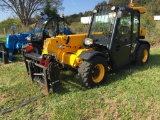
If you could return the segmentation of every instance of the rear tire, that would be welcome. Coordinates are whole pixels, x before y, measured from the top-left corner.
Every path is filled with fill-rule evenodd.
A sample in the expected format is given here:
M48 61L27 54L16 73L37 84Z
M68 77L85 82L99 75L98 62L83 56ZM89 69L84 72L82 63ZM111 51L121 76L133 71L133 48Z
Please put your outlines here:
M88 61L84 60L80 65L78 69L79 77L79 79L82 85L83 86L87 88L92 88L96 86L98 86L103 83L104 83L104 82L107 78L108 70L107 66L107 62L105 58L98 56L95 57Z
M135 62L140 65L143 65L148 62L150 54L149 51L149 46L145 44L141 44L138 49L136 56L136 58Z

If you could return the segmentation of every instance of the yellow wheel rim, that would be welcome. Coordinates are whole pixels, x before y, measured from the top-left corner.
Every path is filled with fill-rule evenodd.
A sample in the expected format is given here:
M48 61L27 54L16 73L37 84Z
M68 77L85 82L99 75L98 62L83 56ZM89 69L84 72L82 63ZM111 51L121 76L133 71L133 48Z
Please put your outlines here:
M103 65L102 64L98 64L93 68L92 73L92 79L94 83L98 83L101 82L105 74L105 69Z
M142 62L146 62L148 58L148 56L149 54L147 49L146 48L143 52L143 55Z

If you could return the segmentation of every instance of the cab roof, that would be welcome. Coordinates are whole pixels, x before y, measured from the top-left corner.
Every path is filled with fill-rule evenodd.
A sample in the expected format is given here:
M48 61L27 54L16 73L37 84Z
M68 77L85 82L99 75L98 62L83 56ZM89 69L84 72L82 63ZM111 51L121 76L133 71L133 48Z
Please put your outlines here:
M141 13L139 14L142 14L147 12L147 9L143 7L130 7L134 9L132 10L137 10Z

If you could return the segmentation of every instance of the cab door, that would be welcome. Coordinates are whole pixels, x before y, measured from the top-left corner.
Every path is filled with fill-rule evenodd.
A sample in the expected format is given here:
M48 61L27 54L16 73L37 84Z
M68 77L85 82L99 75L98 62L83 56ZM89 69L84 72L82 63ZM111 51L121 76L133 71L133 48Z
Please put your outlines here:
M118 18L116 27L114 35L112 44L111 51L112 56L115 63L115 67L119 67L124 65L128 63L129 63L130 59L131 44L132 38L132 24L131 26L132 20L132 12L124 12L121 18Z

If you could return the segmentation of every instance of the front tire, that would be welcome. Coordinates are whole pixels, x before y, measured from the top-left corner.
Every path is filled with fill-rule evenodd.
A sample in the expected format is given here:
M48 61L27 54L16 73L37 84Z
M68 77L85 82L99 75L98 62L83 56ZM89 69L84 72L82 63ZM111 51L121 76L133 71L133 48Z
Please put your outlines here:
M148 62L150 54L149 51L149 46L145 44L143 44L139 46L136 56L136 58L135 62L140 65L143 65Z
M108 70L107 66L107 62L105 58L99 56L95 56L95 57L88 61L84 60L81 64L78 69L79 77L79 79L82 85L83 86L87 88L92 88L96 86L98 86L103 83L104 83L104 82L107 78Z

